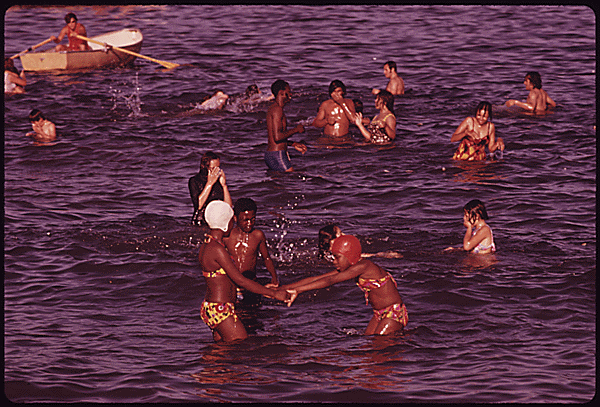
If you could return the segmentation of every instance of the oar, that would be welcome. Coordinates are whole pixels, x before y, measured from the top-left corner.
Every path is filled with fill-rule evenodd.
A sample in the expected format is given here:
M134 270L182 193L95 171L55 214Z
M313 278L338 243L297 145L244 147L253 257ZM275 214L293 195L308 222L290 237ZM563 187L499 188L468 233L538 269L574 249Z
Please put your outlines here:
M21 56L22 55L33 50L42 46L52 41L52 38L48 38L48 39L23 51L11 57L10 58L10 59L14 59Z
M158 60L132 51L108 44L83 36L75 34L73 36L82 40L98 44L104 46L109 46L116 50L133 55L137 57L149 60L162 65L170 70L181 65L180 64L164 61Z

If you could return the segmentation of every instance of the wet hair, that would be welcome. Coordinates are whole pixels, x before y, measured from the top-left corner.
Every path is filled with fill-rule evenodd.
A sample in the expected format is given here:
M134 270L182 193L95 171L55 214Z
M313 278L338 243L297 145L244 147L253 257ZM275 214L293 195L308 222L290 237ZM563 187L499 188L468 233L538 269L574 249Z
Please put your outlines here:
M5 58L5 71L9 71L17 74L18 75L19 73L17 69L14 65L14 63L13 59L9 58Z
M319 230L318 238L318 242L319 258L323 258L330 253L330 249L331 243L336 237L336 230L337 224L328 224Z
M68 13L67 15L66 13L65 19L64 17L66 23L69 24L71 20L71 19L75 19L76 23L77 22L77 18L75 14L73 13Z
M489 119L487 120L491 121L492 119L492 107L491 103L486 101L481 101L477 106L475 110L475 117L479 111L482 110L486 111L489 115Z
M386 65L391 69L389 70L397 71L397 66L395 62L393 61L389 61L385 63L384 66Z
M384 104L390 112L393 112L394 106L394 96L389 91L385 90L381 90L377 95L377 99L378 97Z
M361 100L359 99L353 99L353 102L355 106L355 109L356 113L362 113L363 111L363 104Z
M30 113L28 117L29 121L33 123L39 121L40 119L45 120L45 118L40 110L36 109L33 109Z
M479 217L484 220L488 220L488 215L485 206L479 199L475 199L468 202L463 208L464 212L466 213L468 218L471 223L474 223L478 216Z
M200 161L200 170L199 170L202 175L208 175L208 169L211 161L215 160L220 159L218 155L211 151L207 151L202 157Z
M285 81L280 79L274 82L271 86L271 90L274 96L277 97L278 93L290 85Z
M541 76L539 72L533 71L531 71L526 74L525 79L529 79L531 83L532 83L534 88L539 89L543 88L542 87L542 81Z
M248 86L245 92L245 96L249 97L260 92L258 86L255 84Z
M256 205L255 201L250 198L241 198L236 201L236 202L233 209L236 217L239 216L240 213L248 211L252 211L256 213L257 209L257 205Z
M330 83L329 88L329 94L331 95L337 88L341 88L344 96L346 93L346 88L342 81L338 80L334 80Z

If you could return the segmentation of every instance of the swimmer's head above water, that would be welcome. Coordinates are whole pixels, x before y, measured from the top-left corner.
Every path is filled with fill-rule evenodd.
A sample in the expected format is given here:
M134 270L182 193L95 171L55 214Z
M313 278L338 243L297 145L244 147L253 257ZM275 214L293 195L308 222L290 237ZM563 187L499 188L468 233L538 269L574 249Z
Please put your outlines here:
M331 255L331 244L333 240L342 235L341 229L337 225L333 224L329 224L319 230L318 241L319 258L329 258Z
M333 255L344 255L351 265L355 265L361 258L362 249L359 240L355 236L349 235L342 235L334 240L332 244L331 251Z
M486 220L488 219L488 215L485 206L481 201L477 199L473 199L466 204L463 209L464 213L471 224L474 224L477 220L479 218Z
M214 200L209 203L206 208L204 216L206 221L208 225L211 229L219 229L226 233L230 230L230 228L234 214L233 210L230 205L223 201L219 200Z
M346 93L346 88L343 82L339 80L334 80L330 83L329 88L329 95L331 95L337 88L341 88L342 90L342 95L344 96Z

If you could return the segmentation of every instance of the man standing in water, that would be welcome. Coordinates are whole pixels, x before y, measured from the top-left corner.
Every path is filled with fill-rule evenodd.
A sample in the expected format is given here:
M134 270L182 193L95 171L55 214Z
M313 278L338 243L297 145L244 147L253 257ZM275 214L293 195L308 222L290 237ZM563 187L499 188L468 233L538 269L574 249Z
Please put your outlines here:
M556 103L550 98L546 91L542 89L542 82L541 75L537 72L533 71L526 74L524 81L525 88L530 92L525 103L517 100L508 100L505 106L510 107L516 105L534 113L542 113L547 110L548 106L555 107Z
M67 24L60 32L58 37L52 36L50 37L55 43L59 44L66 35L69 42L68 46L60 44L56 46L56 51L81 51L90 50L88 43L73 36L75 34L83 36L87 36L87 34L84 26L77 22L77 17L72 13L68 13L65 17L65 21Z
M354 103L351 99L345 98L346 88L344 84L339 80L333 80L329 87L329 92L330 98L322 103L312 124L315 127L324 128L323 135L332 141L339 142L350 141L349 128L350 123L354 123L356 115Z
M389 79L389 81L385 90L389 92L393 95L404 95L404 82L401 77L398 76L397 71L397 64L393 61L387 61L383 68L384 76ZM375 88L371 91L375 96L381 91Z
M297 133L303 133L304 129L303 125L299 124L291 130L287 130L287 121L282 108L291 100L292 94L289 84L285 81L281 80L277 80L272 84L271 89L276 101L268 109L266 118L267 122L268 140L268 146L264 158L267 165L271 170L284 172L288 172L293 170L287 150L287 146L291 146L303 154L308 150L304 144L295 142L288 140L291 136Z

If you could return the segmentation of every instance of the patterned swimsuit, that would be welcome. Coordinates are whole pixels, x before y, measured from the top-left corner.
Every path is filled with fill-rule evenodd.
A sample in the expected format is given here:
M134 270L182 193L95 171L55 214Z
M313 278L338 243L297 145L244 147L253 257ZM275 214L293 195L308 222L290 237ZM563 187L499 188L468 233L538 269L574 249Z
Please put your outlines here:
M229 317L233 317L236 322L238 321L238 317L235 312L235 308L234 303L228 302L221 303L217 302L209 302L204 300L201 306L200 314L203 321L208 325L210 329L214 329L221 323ZM206 278L214 278L221 275L227 275L224 269L220 267L220 269L210 272L203 271L203 276ZM215 239L209 235L205 235L209 239Z
M408 316L406 308L403 303L397 303L378 310L374 310L374 314L377 318L378 322L385 318L391 319L398 322L404 326L406 326L408 322ZM359 278L357 282L358 287L365 293L365 300L368 305L368 294L370 290L383 287L391 280L397 288L397 284L389 272L385 276L379 279L369 279Z

